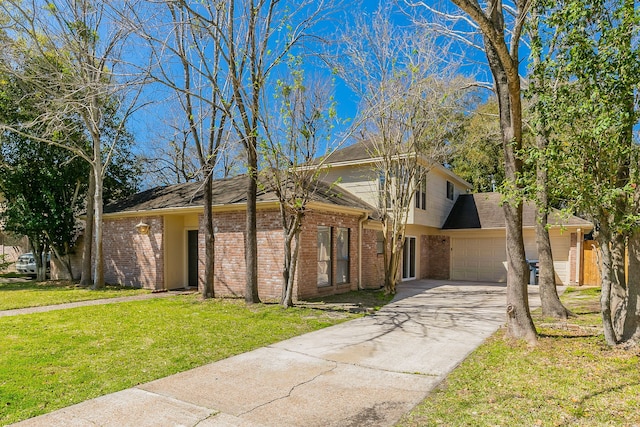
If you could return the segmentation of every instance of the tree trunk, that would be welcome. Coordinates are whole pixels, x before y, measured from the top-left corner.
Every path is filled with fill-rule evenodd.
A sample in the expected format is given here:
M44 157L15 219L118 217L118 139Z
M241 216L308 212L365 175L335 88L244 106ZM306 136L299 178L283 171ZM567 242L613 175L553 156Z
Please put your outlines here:
M94 249L95 253L94 260L93 285L92 288L93 290L104 288L105 283L104 280L103 243L103 192L102 163L100 157L100 150L98 146L97 159L94 159L95 186L94 201Z
M283 228L284 241L283 246L284 256L282 273L283 277L281 299L281 305L285 308L292 306L292 290L295 273L294 244L297 246L297 241L295 241L296 232L298 224L298 218L289 218L284 205L285 201L281 199L280 206L280 211Z
M500 125L502 136L505 170L505 179L507 186L506 200L503 206L505 216L507 261L507 337L515 339L523 339L533 345L537 340L537 334L530 313L528 299L528 282L529 270L526 258L522 228L522 195L518 180L522 171L522 164L515 154L522 146L522 117L520 83L516 67L515 76L510 75L506 70L491 42L485 38L485 46L487 57L492 73L499 105ZM512 75L515 70L510 70Z
M629 256L628 269L627 294L627 306L622 337L622 342L631 341L640 342L640 229L636 228L629 238L628 251Z
M286 280L284 284L285 286L282 304L285 309L293 306L293 289L295 281L296 272L298 255L299 251L300 219L296 219L294 226L293 235L289 238L287 254L289 258L287 269Z
M205 233L204 235L205 247L205 262L204 281L201 288L201 296L205 299L215 297L214 283L215 263L215 237L213 223L212 200L212 176L210 171L205 170L204 196L203 198L204 206L204 212L203 217Z
M539 218L536 227L536 238L538 254L539 268L539 285L542 311L543 317L550 317L565 320L569 317L575 315L565 307L561 302L558 295L555 280L555 271L554 267L549 234L545 226L547 219L547 214L539 211L538 214L545 218Z
M248 178L246 221L245 246L246 280L245 293L245 301L250 304L260 302L258 291L258 271L257 258L258 256L257 243L257 154L255 144L248 143L247 147L248 163Z
M80 287L88 287L92 285L92 250L93 240L94 218L94 206L95 184L95 175L91 169L89 176L89 186L87 194L86 217L83 238L82 273L81 271Z
M601 311L605 341L608 345L613 346L617 344L617 339L612 318L611 302L612 286L612 258L611 251L609 246L611 235L607 221L606 215L600 215L600 228L596 235L596 239L598 243L598 248L600 255L601 297L600 301Z
M32 245L32 250L36 267L36 281L41 282L46 280L46 264L44 260L45 248L42 244L38 243L36 239L33 239Z
M534 90L532 101L535 120L536 140L536 147L538 151L538 160L536 164L536 236L539 270L539 286L542 310L543 316L566 320L572 313L564 307L560 300L557 292L551 243L548 228L548 215L550 207L548 193L548 175L547 154L549 142L549 134L546 107L540 100L538 90ZM542 88L546 86L544 74L540 69L542 61L540 49L536 48L532 50L534 69L530 80L531 88ZM531 26L532 36L532 45L540 45L539 15L533 11Z
M614 231L611 242L611 264L612 268L611 285L611 308L613 325L618 339L622 336L625 320L627 290L625 260L626 258L626 237L621 233Z
M542 164L545 158L544 153L537 164L536 177L537 191L536 238L539 268L539 286L542 310L543 316L565 320L573 314L563 306L558 296L555 279L555 272L552 253L550 237L547 227L549 206L548 200L547 185L548 180L546 164ZM539 128L536 136L538 148L542 154L546 151L547 147L546 131Z

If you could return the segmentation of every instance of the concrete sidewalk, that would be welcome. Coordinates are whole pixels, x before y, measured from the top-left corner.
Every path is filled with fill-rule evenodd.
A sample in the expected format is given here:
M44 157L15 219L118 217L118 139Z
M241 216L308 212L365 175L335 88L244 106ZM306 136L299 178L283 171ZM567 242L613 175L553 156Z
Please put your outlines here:
M79 301L74 302L51 305L30 307L6 310L0 310L0 317L6 317L45 312L81 307L89 306L113 304L117 303L168 297L184 294L194 293L196 291L169 291L165 292L151 293L110 298L99 299Z
M505 286L492 284L422 280L402 284L395 300L375 314L330 327L129 389L94 399L16 424L22 426L342 426L390 426L416 405L480 344L505 322ZM532 307L540 300L535 296L531 298ZM531 293L537 293L537 287L529 287Z

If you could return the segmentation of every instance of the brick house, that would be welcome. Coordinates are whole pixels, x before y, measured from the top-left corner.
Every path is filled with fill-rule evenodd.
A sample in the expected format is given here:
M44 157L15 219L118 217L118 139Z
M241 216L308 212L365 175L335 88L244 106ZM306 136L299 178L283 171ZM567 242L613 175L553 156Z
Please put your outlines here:
M500 193L469 194L472 186L441 165L431 165L426 180L419 185L408 213L401 277L404 281L423 278L497 282L506 282L506 261L505 222ZM379 174L373 166L374 162L366 145L361 142L338 151L329 158L328 181L334 182L371 205L377 205L380 192ZM575 216L566 217L555 211L549 218L551 240L557 284L582 284L582 248L584 237L593 227L591 223ZM537 249L535 237L535 207L533 203L525 203L523 211L523 229L527 259L537 260ZM368 233L375 229L377 221L366 221L363 232ZM367 260L367 271L379 273L380 267ZM363 248L363 256L372 256L368 249ZM380 276L370 278L375 282Z
M160 290L199 286L204 281L204 237L202 193L201 183L187 183L151 189L104 207L104 238L105 280L109 283ZM363 225L373 210L367 204L347 192L325 184L321 184L305 215L301 232L300 259L294 296L300 299L380 285L367 272L363 272L361 261L370 257L362 254L361 247L375 247L376 235L363 231ZM214 181L213 207L215 246L214 288L217 296L241 296L245 286L244 245L246 198L246 176ZM276 196L271 192L262 190L258 196L258 269L259 295L263 300L278 299L281 294L283 250L283 234ZM140 233L141 225L147 229ZM373 242L364 241L373 238Z
M366 146L358 143L335 152L328 160L324 182L319 189L304 218L294 298L302 299L359 289L378 289L383 283L381 224L373 218L380 191L380 179ZM504 217L499 194L468 194L472 186L443 166L431 166L427 179L420 183L409 212L401 271L402 281L425 278L501 282L506 280L506 262ZM203 281L204 240L202 192L201 183L188 183L151 189L104 207L104 236L105 278L107 282L159 290L199 286ZM214 288L217 296L238 296L243 295L245 283L244 258L245 200L246 176L214 181L213 207L215 242ZM268 190L258 193L258 230L259 296L266 300L279 298L281 293L283 250L283 237L276 196ZM556 213L552 218L551 237L558 284L580 283L583 234L592 228L590 223L576 217L564 218ZM536 258L534 205L526 204L524 212L525 247L529 258Z

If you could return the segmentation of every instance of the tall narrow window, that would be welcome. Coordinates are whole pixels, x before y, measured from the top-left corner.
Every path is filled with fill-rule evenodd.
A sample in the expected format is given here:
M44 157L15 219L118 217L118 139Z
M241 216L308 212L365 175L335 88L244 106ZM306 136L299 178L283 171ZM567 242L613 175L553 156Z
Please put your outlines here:
M377 231L376 234L376 251L378 255L383 254L384 252L384 236L382 231Z
M454 185L449 181L447 181L446 194L448 199L450 200L454 200Z
M324 286L331 286L331 255L332 251L331 242L331 228L326 226L319 226L317 234L317 257L318 261L317 280L317 284L319 287Z
M337 257L336 272L337 284L342 284L349 283L349 271L350 267L349 250L349 228L337 228Z

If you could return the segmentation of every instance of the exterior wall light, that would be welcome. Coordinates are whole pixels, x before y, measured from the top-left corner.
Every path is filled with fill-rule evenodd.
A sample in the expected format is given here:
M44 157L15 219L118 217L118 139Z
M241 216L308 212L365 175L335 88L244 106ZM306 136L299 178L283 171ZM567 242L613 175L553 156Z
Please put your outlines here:
M135 228L140 235L148 235L150 230L150 225L146 223L145 223L141 220L135 227Z

